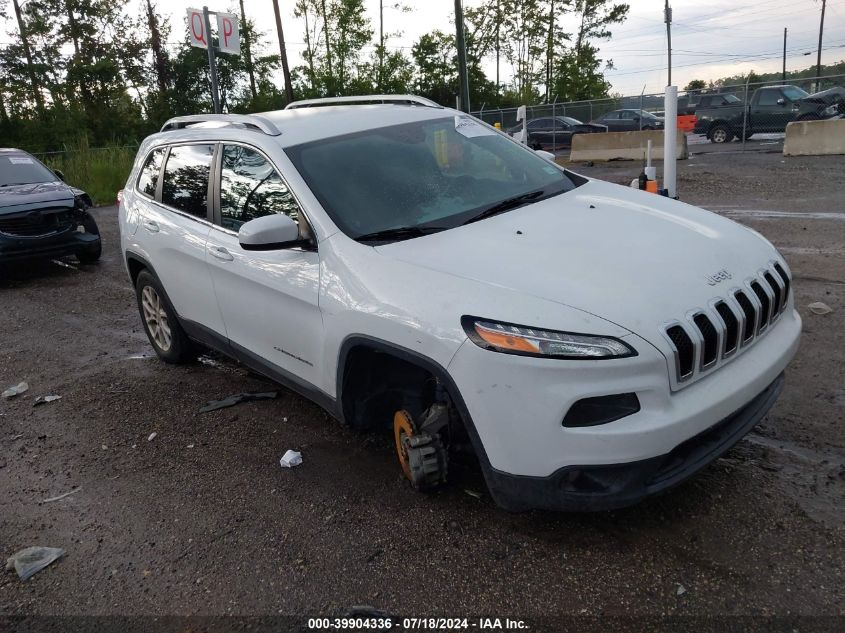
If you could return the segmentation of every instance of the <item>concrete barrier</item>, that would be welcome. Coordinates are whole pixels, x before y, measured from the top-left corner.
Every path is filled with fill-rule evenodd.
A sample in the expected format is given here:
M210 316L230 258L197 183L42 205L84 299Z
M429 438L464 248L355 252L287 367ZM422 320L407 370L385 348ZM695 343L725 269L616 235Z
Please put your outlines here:
M783 152L784 156L800 156L845 154L845 119L831 119L827 120L789 122L787 126Z
M660 160L664 158L664 134L662 130L576 134L572 140L572 146L569 161L606 161L616 159L625 159L642 160L645 155L648 140L652 141L652 158ZM686 159L688 155L686 135L679 132L676 147L676 159Z

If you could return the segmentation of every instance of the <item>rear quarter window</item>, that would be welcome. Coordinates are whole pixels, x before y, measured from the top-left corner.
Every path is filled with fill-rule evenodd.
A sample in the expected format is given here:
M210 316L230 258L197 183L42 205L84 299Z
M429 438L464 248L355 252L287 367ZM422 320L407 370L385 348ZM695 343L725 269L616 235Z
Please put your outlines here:
M165 148L159 148L152 151L148 156L140 173L137 184L137 190L142 193L152 198L155 198L161 167L165 152Z

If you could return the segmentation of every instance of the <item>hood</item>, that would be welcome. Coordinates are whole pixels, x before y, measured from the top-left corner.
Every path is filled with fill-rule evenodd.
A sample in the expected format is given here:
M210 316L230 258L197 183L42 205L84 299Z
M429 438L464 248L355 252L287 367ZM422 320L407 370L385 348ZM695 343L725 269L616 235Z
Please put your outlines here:
M14 213L47 206L74 206L74 194L68 186L61 181L53 182L13 185L0 187L0 214L9 213Z
M499 287L557 302L596 315L657 343L660 325L671 319L683 319L691 309L706 306L711 299L724 295L778 255L774 247L757 233L723 217L683 203L625 187L592 180L572 191L458 228L415 239L377 247L381 255L489 285L492 293ZM556 327L554 323L524 323L529 326ZM482 315L495 320L497 315Z
M802 99L803 102L831 104L838 103L845 100L845 88L839 87L835 87L823 91L812 94Z

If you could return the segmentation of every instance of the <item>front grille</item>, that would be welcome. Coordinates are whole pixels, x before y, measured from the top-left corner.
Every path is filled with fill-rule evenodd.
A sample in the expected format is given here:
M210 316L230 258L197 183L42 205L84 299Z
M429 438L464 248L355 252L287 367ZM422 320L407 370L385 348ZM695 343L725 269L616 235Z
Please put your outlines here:
M788 302L790 286L790 278L782 267L779 263L775 263L774 267L783 282L784 288L783 304L781 309L785 308L785 307Z
M758 332L762 332L767 326L769 322L771 304L768 294L763 289L758 281L754 281L749 285L757 297L762 307L758 329Z
M13 236L31 237L42 236L70 228L73 224L73 217L71 212L66 209L47 209L11 216L0 216L0 233Z
M674 352L675 376L678 383L691 381L701 374L715 369L734 355L752 344L773 325L789 302L790 278L783 266L776 262L770 262L769 266L747 281L745 287L731 289L727 296L715 298L710 304L710 308L691 311L685 321L669 321L662 326L662 331Z
M723 348L723 356L727 356L737 349L738 345L739 327L739 322L734 313L730 308L725 301L720 301L714 305L725 326L726 332Z
M705 314L701 313L695 316L693 320L698 329L701 334L703 340L702 367L706 367L715 362L718 356L718 340L719 336L717 331L710 319Z
M745 320L743 331L743 336L742 343L746 344L753 338L755 331L757 314L754 306L742 290L735 292L734 297L741 308L743 312Z
M675 325L666 330L676 350L679 375L682 379L692 375L695 352L695 346L691 339L684 329L679 325Z

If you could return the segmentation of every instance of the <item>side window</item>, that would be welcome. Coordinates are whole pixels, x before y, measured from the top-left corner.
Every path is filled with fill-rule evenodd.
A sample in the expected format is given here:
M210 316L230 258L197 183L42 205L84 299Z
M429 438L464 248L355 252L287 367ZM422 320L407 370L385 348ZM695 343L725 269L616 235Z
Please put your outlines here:
M299 208L293 196L280 176L269 162L258 152L246 147L234 145L226 145L223 149L220 187L221 199L221 226L237 232L244 223L253 219L272 214L282 213L299 222Z
M620 119L629 120L633 120L636 116L634 112L630 110L625 110L620 113Z
M548 119L544 118L539 119L535 119L529 122L527 126L529 130L538 130L547 127Z
M165 148L159 148L150 153L140 173L137 184L137 190L146 195L155 198L158 181L159 180L160 170L165 152Z
M609 121L618 120L619 118L619 112L615 111L607 114L602 117L602 120Z
M764 90L760 92L758 104L762 106L776 105L779 98L781 98L781 93L777 90Z
M162 203L178 209L196 217L205 219L207 215L207 194L210 170L214 148L213 144L190 145L172 146L165 167L162 195Z

